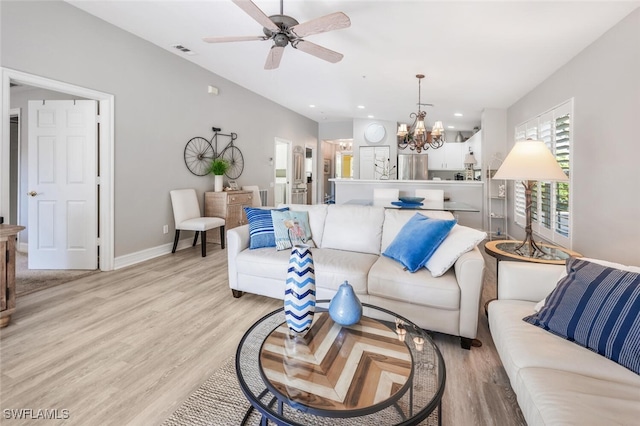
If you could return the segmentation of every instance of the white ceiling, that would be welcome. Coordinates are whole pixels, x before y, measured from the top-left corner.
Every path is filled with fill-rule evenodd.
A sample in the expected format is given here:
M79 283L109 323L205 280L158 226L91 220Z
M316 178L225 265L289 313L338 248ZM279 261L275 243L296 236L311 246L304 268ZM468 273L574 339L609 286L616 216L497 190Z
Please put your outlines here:
M426 74L422 84L422 102L436 104L427 110L427 124L439 120L459 130L469 130L479 124L481 110L485 108L507 108L541 82L640 5L640 1L466 1L318 1L284 0L284 14L292 16L301 23L337 11L342 11L350 17L351 28L305 37L310 41L344 54L344 59L336 64L328 63L288 46L278 69L269 71L262 69L272 41L258 41L208 45L200 39L206 36L262 35L262 27L229 0L195 1L89 1L67 0L73 5L176 54L250 90L318 122L342 121L371 116L383 120L410 122L409 114L417 109L418 86L415 74ZM268 15L279 14L279 0L253 0ZM190 57L172 48L173 44L181 44L198 53ZM463 113L463 117L453 117L455 112Z

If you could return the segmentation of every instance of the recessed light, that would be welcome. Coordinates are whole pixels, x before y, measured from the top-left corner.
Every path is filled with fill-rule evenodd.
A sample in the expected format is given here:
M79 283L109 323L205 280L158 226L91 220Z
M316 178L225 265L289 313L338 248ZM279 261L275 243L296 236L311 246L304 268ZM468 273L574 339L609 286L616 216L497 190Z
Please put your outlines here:
M311 108L315 108L316 106L312 104L310 104L309 107Z
M368 118L372 119L373 117L374 119L374 115L368 115Z
M458 117L462 117L464 115L461 113L454 113L454 116Z
M359 109L363 109L366 107L363 105L358 105L357 108Z
M455 126L450 125L446 127L449 129L455 129Z

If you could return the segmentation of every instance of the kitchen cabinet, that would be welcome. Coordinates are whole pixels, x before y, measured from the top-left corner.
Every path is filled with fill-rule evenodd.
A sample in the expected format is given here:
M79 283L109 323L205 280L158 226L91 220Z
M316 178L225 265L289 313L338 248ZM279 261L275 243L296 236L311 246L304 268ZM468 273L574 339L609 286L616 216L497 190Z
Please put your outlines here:
M465 154L469 152L469 151L473 152L475 158L477 162L473 169L481 169L482 163L482 129L471 136L466 142L468 145L468 147L464 153Z
M17 233L24 229L24 226L8 225L0 225L0 327L6 327L10 321L11 315L15 310L16 305L15 300L15 250Z
M225 231L242 225L247 224L247 218L243 208L252 206L253 191L238 191L205 192L204 197L204 215L210 217L220 217L225 219ZM220 237L218 232L207 233L207 242L220 243Z
M430 149L427 151L428 159L428 164L429 170L464 170L464 156L468 151L468 145L465 143L448 142L438 149Z

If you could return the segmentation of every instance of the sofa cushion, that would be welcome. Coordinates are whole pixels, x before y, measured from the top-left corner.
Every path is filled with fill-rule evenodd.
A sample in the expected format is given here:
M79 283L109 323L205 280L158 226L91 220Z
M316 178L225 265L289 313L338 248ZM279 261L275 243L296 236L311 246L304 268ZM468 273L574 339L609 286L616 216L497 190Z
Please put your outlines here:
M327 289L336 290L346 279L352 286L357 294L367 294L367 279L370 268L378 259L377 255L328 249L318 249L312 248L311 252L313 257L316 281L316 286ZM255 250L244 250L237 255L237 268L240 274L279 280L286 282L290 250L277 251L272 248L263 248Z
M244 207L249 226L250 240L250 249L256 249L266 247L276 247L273 224L271 214L271 209ZM288 208L284 208L279 210L282 211L288 210Z
M523 368L519 373L514 389L522 412L529 425L628 425L637 424L640 413L640 393L635 386L595 378L554 369L540 368Z
M456 224L441 244L429 259L425 266L431 273L433 277L438 277L444 274L456 261L461 255L471 250L487 237L486 232L463 226Z
M414 273L407 272L401 264L387 257L380 256L369 272L369 281L368 290L369 294L394 300L408 302L448 310L457 310L460 306L460 291L453 268L440 277L434 278L424 267Z
M537 367L560 370L591 377L601 380L606 380L633 385L640 387L640 376L620 365L605 358L598 354L521 320L525 316L532 314L535 302L512 300L498 300L490 303L488 316L491 333L503 365L515 389L515 383L514 379L521 368Z
M418 269L423 267L439 246L446 237L455 224L455 220L449 220L431 219L424 216L419 213L415 213L413 217L405 224L396 237L382 254L399 262L411 272L416 272Z
M327 204L304 205L300 204L283 204L278 207L289 207L290 210L295 211L306 211L309 216L309 223L313 241L318 248L322 245L322 238L324 231L325 221L327 213Z
M590 349L640 374L640 274L604 266L577 258L571 258L566 265L568 275L560 281L552 293L547 297L545 306L539 312L524 318L524 320L543 329Z
M381 252L384 252L394 239L400 230L401 230L408 220L415 216L416 210L392 209L385 209L385 216L383 225L383 229L381 245ZM451 220L455 218L450 212L440 211L432 211L422 210L418 212L427 217L436 219Z
M327 213L321 247L342 250L379 255L383 220L384 222L384 207L348 205L329 205Z
M273 222L276 247L277 250L291 249L295 245L307 245L311 247L315 247L312 237L308 217L308 213L303 211L282 211L272 210L271 214Z

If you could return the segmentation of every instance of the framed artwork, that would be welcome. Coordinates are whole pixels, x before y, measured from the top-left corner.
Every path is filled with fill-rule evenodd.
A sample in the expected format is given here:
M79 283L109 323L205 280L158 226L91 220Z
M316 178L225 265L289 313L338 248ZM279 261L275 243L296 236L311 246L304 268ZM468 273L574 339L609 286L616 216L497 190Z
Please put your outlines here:
M331 160L329 159L324 159L324 165L323 170L325 175L329 175L330 174L331 166Z
M239 188L237 182L234 180L229 180L229 186L231 190L238 190Z

